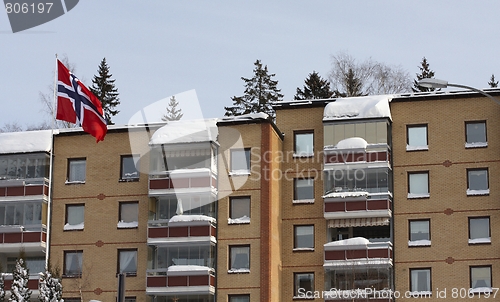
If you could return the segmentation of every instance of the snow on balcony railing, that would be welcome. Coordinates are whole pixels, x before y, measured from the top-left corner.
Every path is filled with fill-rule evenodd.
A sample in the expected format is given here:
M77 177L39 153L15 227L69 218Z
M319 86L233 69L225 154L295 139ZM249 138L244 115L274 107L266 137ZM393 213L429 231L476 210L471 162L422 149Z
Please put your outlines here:
M367 239L362 237L353 238L331 242L324 244L324 256L325 262L324 266L334 266L338 265L343 266L349 264L346 261L353 265L378 264L388 264L392 263L392 242L371 242Z

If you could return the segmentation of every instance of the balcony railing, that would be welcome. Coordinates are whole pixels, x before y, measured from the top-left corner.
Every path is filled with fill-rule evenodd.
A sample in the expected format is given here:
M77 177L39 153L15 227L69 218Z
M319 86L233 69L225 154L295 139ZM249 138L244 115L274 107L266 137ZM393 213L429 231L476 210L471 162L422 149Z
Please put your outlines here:
M205 188L215 189L217 185L217 181L215 176L209 168L201 168L199 169L185 169L154 173L150 173L149 182L149 189L150 195L159 195L174 192L181 192L187 189L207 189Z
M354 267L360 265L392 265L393 252L392 250L392 242L369 242L366 238L358 237L354 238L327 243L324 246L324 266L352 266Z
M148 295L159 294L163 295L171 293L190 294L213 294L215 291L215 273L214 269L207 267L191 265L181 265L177 266L172 266L166 269L155 269L147 271L146 291Z
M25 196L48 195L48 179L17 179L13 180L9 179L10 180L0 180L0 198L18 197Z
M33 291L37 291L33 294L38 294L40 276L37 274L30 274L29 277L28 284L27 284L29 289ZM4 288L6 291L10 291L12 287L13 279L13 275L11 274L4 274ZM33 295L32 293L32 297L34 297Z
M177 215L168 220L153 220L148 222L148 243L151 244L174 241L183 241L187 240L192 241L215 241L216 231L215 218L203 215Z
M28 229L22 226L16 225L11 226L0 226L0 246L3 249L7 248L10 246L15 249L22 247L26 250L30 250L38 246L38 249L45 246L47 234L45 229L41 227L36 227Z
M377 144L373 145L368 145L365 149L361 148L359 149L338 149L327 145L324 149L324 165L333 164L363 163L382 162L390 162L390 151L389 147L385 144Z

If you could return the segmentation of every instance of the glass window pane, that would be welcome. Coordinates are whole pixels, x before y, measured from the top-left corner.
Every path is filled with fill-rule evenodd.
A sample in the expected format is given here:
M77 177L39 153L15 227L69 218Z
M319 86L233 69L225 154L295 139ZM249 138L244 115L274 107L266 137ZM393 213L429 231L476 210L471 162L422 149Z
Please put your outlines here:
M250 295L233 295L229 296L229 302L249 302L250 300Z
M86 160L70 160L69 163L69 170L68 181L72 182L79 181L85 181L86 165Z
M490 288L491 286L491 267L471 267L471 288Z
M310 178L311 179L295 179L295 193L294 200L301 200L314 199L314 179Z
M487 170L469 170L468 173L468 177L469 185L468 189L473 190L487 190L488 188L488 175Z
M470 236L469 240L470 239L490 238L490 231L489 218L472 218L469 220Z
M427 140L427 126L411 126L413 127L408 127L408 145L411 146L426 146L428 145Z
M294 296L299 296L301 292L303 294L309 291L313 292L314 290L314 274L312 273L295 273L294 278Z
M230 269L249 269L249 259L250 247L248 246L231 246L230 249Z
M76 225L80 224L84 222L84 206L82 205L67 205L67 212L66 223L70 225Z
M430 284L430 270L428 269L414 269L412 270L411 271L411 291L414 292L426 292L431 291Z
M314 227L313 225L309 225L307 226L295 226L294 231L295 231L294 242L294 248L314 248Z
M137 251L133 250L135 251L119 251L119 267L120 273L124 273L135 274L137 271Z
M231 171L249 171L250 169L250 149L247 149L243 150L231 150Z
M428 184L428 173L413 173L409 174L409 193L416 194L424 194L429 193Z
M429 225L429 221L411 221L410 224L410 241L425 240L430 240Z
M120 221L125 222L137 222L138 220L138 203L133 202L128 202L124 203L120 203Z
M482 143L486 142L486 126L485 122L475 122L473 123L467 123L466 126L466 135L467 143Z
M295 136L295 154L300 155L312 155L314 150L313 149L313 133L296 133Z
M135 157L135 161L133 156L122 156L122 160L121 165L122 165L121 170L121 179L135 179L139 178L139 173L135 163L137 160L137 166L139 166L139 159Z
M82 267L82 252L66 252L65 255L64 271L65 275L77 275L81 273Z
M230 198L231 205L230 206L230 218L234 219L241 218L245 216L250 218L250 197L233 197L235 198Z

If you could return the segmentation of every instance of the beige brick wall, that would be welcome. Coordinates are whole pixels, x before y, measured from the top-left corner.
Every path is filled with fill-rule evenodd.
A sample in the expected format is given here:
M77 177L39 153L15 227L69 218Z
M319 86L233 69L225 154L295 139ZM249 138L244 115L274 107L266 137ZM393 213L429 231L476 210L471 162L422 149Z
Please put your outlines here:
M128 132L116 132L110 131L103 142L95 143L95 139L89 135L80 133L55 136L54 151L53 205L50 245L50 262L63 270L64 251L83 250L83 278L63 278L64 297L80 297L80 291L85 302L91 299L106 301L116 300L117 281L118 249L138 249L137 276L126 278L126 296L137 296L137 301L146 301L145 288L146 283L148 198L148 174L141 174L138 182L120 182L120 155L131 155L129 136ZM116 229L119 218L119 203L123 201L137 201L139 205L139 227L134 229ZM84 231L64 231L66 204L80 203L85 204ZM68 158L79 158L86 157L86 184L65 184L67 173ZM148 139L139 133L135 133L132 140L145 148L140 152L146 154L140 162L143 171L148 171L149 162L146 152L148 148Z
M409 290L409 268L430 267L432 270L432 289L447 289L448 299L438 299L435 294L429 301L457 301L451 298L451 289L456 288L469 288L469 265L492 265L492 287L500 287L500 234L496 231L500 225L499 205L500 189L498 180L500 175L500 162L498 134L500 130L499 114L500 107L487 98L470 98L464 99L458 98L423 100L408 102L391 102L393 123L394 205L395 280L396 290L403 291ZM490 216L491 244L483 245L468 245L468 217ZM486 196L467 196L467 168L488 167L490 195ZM487 121L488 148L465 149L465 121ZM409 232L408 219L430 219L431 247L408 247ZM420 199L407 199L408 179L407 173L413 171L429 171L430 198ZM406 151L406 127L413 124L428 124L428 151Z

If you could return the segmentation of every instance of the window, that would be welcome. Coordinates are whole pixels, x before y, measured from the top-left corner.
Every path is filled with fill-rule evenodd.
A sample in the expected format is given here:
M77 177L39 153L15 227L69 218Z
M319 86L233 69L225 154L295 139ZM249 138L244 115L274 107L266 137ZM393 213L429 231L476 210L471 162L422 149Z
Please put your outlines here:
M86 178L86 159L84 158L82 159L68 159L68 172L67 181L71 183L72 182L85 182Z
M312 203L314 202L314 179L312 178L298 179L294 179L294 202L297 203L303 202Z
M428 142L427 125L408 125L407 128L407 144L406 151L424 150L428 150Z
M491 266L489 265L487 266L470 266L470 285L471 291L475 293L484 292L492 292L492 281L491 283L492 275Z
M308 250L314 250L314 225L298 225L294 226L294 250L299 250L303 249Z
M409 220L409 241L408 246L431 246L430 227L430 219L424 220Z
M430 197L429 186L429 172L412 172L408 174L408 198L423 198Z
M309 131L295 131L294 134L294 156L313 156L314 154L314 135L312 130L307 130Z
M490 226L490 217L469 217L469 244L491 243Z
M430 293L431 291L431 269L429 268L420 268L418 269L410 269L410 288L411 292L416 293Z
M124 273L128 276L135 276L137 273L137 249L129 249L125 250L118 250L118 273Z
M119 215L118 228L134 228L138 227L138 202L120 202L119 205Z
M242 245L240 246L229 246L229 268L228 273L246 273L250 272L249 264L250 262L250 245Z
M45 271L45 258L44 256L41 256L37 257L25 257L25 263L27 268L31 274L34 274L39 273ZM19 257L7 257L7 264L6 269L8 269L4 272L12 273L14 271L18 258Z
M480 121L476 122L465 122L466 132L466 142L465 147L468 148L485 147L487 146L486 125L486 121Z
M242 174L246 175L250 174L250 151L251 149L247 148L249 149L235 149L230 151L231 161L231 174L233 175Z
M488 173L488 169L468 169L467 172L468 187L467 191L467 195L488 195L489 193Z
M250 205L250 197L248 196L246 197L230 197L230 217L227 222L230 224L237 224L250 223L250 214L251 210Z
M82 272L82 259L83 251L65 251L64 254L64 275L68 277L69 276L80 276Z
M136 302L136 297L125 297L125 302Z
M139 166L139 159L137 156L131 155L122 155L121 158L120 180L125 181L135 181L139 180L139 172L137 168L135 167ZM136 164L137 161L137 166Z
M228 297L228 301L231 302L250 302L250 295L248 294L244 295L229 295Z
M314 273L294 273L294 297L305 298L307 294L307 292L314 292Z
M84 204L67 204L66 207L66 220L64 228L64 230L83 230L84 228Z
M42 202L24 202L18 201L13 204L0 204L0 225L41 225L42 215Z

